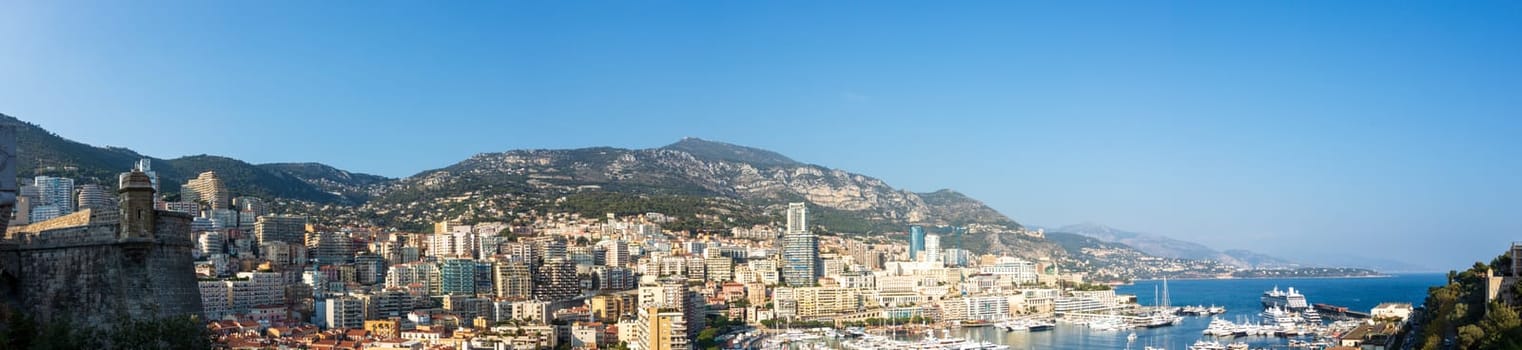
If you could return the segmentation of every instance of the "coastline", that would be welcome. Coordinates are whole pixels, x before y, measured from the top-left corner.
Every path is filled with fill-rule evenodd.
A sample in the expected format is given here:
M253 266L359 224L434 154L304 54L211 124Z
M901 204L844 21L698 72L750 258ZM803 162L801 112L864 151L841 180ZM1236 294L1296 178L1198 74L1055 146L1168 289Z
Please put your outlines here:
M1423 274L1421 273L1413 273L1409 274L1386 274L1374 275L1352 276L1306 276L1276 277L1228 277L1206 278L1193 277L1191 278L1168 278L1167 280L1173 281L1194 280L1250 280L1273 279L1341 279L1364 278L1390 278L1403 275ZM1163 279L1137 279L1132 281L1132 283L1145 281L1149 282L1154 281L1162 281Z

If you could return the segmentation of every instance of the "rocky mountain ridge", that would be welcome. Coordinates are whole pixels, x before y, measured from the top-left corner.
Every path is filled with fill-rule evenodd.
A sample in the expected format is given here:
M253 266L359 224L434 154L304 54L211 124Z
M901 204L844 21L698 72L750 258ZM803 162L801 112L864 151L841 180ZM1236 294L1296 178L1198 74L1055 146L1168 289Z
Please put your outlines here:
M443 196L464 191L460 187L479 182L482 177L521 178L530 187L568 191L592 188L648 195L687 195L731 198L750 203L775 204L791 201L805 201L829 210L857 213L869 220L898 224L979 224L1000 225L1013 231L1022 228L1018 223L977 201L950 190L924 194L893 188L880 179L816 165L798 163L777 155L782 161L771 161L754 164L710 155L715 154L754 154L771 152L716 142L689 138L667 147L635 150L603 147L567 150L520 150L480 154L445 168L423 172L388 185L392 192L426 192L432 196ZM391 199L383 196L380 201Z

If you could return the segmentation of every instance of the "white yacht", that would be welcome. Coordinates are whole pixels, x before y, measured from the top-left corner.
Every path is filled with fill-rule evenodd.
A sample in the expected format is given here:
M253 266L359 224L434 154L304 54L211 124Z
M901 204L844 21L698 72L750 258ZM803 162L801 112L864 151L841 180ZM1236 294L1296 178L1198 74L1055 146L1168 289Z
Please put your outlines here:
M1201 339L1203 340L1198 340L1192 345L1187 348L1190 350L1226 350L1226 345L1216 341L1209 341Z

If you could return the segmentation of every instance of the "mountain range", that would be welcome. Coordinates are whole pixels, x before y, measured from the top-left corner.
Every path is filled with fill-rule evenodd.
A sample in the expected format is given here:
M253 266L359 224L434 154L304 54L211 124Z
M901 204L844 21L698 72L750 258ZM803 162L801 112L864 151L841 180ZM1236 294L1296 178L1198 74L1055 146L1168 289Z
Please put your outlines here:
M669 225L678 229L703 230L778 222L785 203L800 201L810 203L810 222L821 232L848 234L901 233L908 224L967 226L962 242L979 253L1009 253L1043 259L1063 251L1053 243L1024 234L1022 225L979 201L950 189L921 193L894 188L878 178L793 160L775 152L696 138L686 138L659 148L629 149L605 147L553 150L516 150L478 154L455 164L398 179L346 171L318 163L252 164L228 157L200 155L169 159L155 158L121 147L99 147L73 141L16 118L0 114L0 121L18 123L18 175L24 177L43 175L73 177L84 183L114 185L115 174L130 168L138 159L149 158L161 180L161 191L173 199L185 181L204 171L216 171L234 194L277 199L286 205L279 210L306 212L337 224L372 224L424 231L433 222L450 219L470 221L500 220L524 212L566 211L599 216L605 213L633 214L655 211L687 219Z
M967 227L965 234L953 242L971 251L1086 264L1105 257L1088 253L1096 249L1129 252L1121 255L1213 260L1241 267L1294 266L1281 259L1244 251L1217 252L1198 244L1090 225L1076 225L1053 230L1094 237L1098 242L1058 233L1052 240L1026 230L1023 225L971 197L950 189L921 193L895 188L874 177L797 161L776 152L690 137L662 147L642 149L602 147L551 150L541 149L481 153L443 168L428 170L401 179L347 171L319 163L252 164L228 157L199 155L162 160L121 147L98 147L70 140L30 123L0 113L0 121L18 124L18 176L27 177L42 175L72 177L81 182L114 186L116 174L131 168L138 159L149 158L161 180L161 192L175 199L181 185L203 171L215 171L234 195L268 198L278 212L307 214L319 223L335 225L375 225L423 232L440 220L485 221L524 220L524 213L570 212L588 216L658 212L678 219L664 226L693 232L759 225L774 225L783 220L781 213L788 202L809 202L811 226L820 233L866 235L870 240L904 239L906 225ZM1116 260L1104 264L1125 265Z
M67 139L37 126L0 113L0 122L15 122L18 126L17 137L18 141L17 174L23 177L43 175L69 177L86 184L100 184L114 186L116 174L131 168L140 159L151 159L152 167L161 180L161 191L175 195L186 181L205 171L215 171L229 186L231 191L239 195L290 199L324 203L359 204L367 198L358 188L395 180L374 175L352 173L317 163L277 163L256 165L231 158L207 155L199 155L168 159L164 159L143 155L126 148L92 146Z

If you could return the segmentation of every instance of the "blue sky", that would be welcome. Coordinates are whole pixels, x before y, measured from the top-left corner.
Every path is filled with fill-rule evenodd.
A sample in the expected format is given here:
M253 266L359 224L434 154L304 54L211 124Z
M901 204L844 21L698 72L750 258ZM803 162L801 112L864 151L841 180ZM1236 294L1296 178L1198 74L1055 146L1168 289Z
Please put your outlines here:
M1522 45L1522 4L1514 2L1229 1L1207 2L909 2L348 2L7 2L0 14L0 111L90 144L126 146L160 158L207 153L258 162L317 161L356 171L400 177L453 163L474 153L524 148L654 147L694 136L775 150L798 159L875 176L917 192L954 187L1025 223L1054 226L1089 221L1194 240L1219 248L1245 248L1311 260L1343 254L1407 261L1438 271L1497 255L1522 232Z

